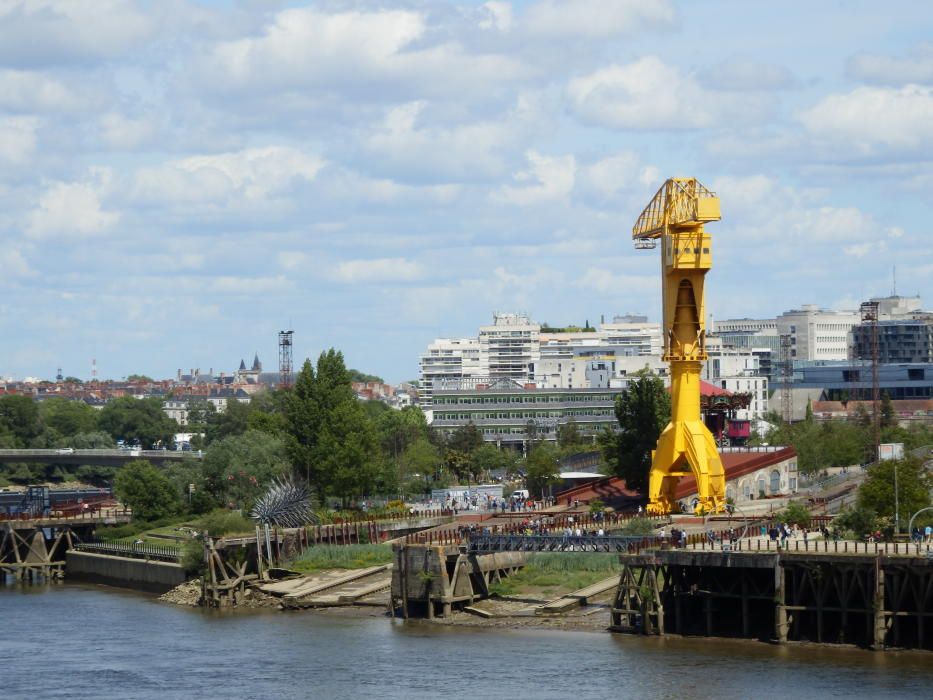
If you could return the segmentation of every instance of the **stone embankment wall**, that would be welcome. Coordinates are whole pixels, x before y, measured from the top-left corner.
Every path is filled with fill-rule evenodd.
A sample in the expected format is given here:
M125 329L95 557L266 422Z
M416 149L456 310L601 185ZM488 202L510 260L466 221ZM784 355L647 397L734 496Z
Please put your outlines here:
M186 581L185 571L179 564L77 551L67 551L66 560L66 578L104 583L141 590L166 591Z

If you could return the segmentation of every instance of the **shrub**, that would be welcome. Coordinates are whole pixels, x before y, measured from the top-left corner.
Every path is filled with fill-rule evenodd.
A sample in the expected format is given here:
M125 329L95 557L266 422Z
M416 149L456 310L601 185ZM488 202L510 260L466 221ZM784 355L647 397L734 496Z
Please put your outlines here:
M240 512L218 509L204 515L191 524L200 532L207 531L211 537L218 537L228 534L250 534L255 532L255 521L245 517Z

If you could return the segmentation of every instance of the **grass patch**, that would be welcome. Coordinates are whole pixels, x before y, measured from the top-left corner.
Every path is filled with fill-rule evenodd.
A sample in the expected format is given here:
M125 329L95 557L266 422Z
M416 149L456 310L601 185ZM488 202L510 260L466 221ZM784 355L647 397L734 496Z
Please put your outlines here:
M515 574L489 586L491 593L501 595L513 595L525 592L538 592L550 597L589 586L611 576L619 571L618 557L608 554L582 553L538 553L529 555L525 566Z
M200 532L207 531L212 538L232 534L250 535L255 533L256 522L242 515L238 512L218 509L206 514L189 523Z
M391 563L393 556L391 547L387 545L369 544L345 545L347 546L318 545L310 548L287 564L286 567L303 573L310 573L321 570L330 569L359 569L384 564Z

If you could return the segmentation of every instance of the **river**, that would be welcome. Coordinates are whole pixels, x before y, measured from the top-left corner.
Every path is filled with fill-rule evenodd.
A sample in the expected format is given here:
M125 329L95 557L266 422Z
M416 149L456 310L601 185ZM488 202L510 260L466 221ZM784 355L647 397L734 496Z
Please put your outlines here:
M112 588L68 583L48 586L0 587L2 687L5 698L70 698L166 700L174 698L439 698L447 695L475 698L758 698L933 698L933 656L923 652L881 653L845 648L788 646L717 640L644 638L604 633L450 627L372 617L345 617L307 612L215 611L180 608L157 602L153 597Z

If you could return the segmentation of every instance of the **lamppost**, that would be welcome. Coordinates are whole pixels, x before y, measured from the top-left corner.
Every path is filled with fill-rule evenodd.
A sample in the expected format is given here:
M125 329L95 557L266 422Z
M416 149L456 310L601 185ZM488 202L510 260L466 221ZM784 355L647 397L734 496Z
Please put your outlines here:
M894 460L894 479L895 501L895 536L899 535L899 496L898 479L897 460Z
M908 532L911 533L913 532L913 524L918 515L927 511L933 511L933 506L929 506L931 507L926 507L918 511L911 516L908 527Z

